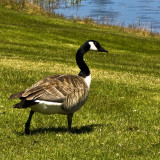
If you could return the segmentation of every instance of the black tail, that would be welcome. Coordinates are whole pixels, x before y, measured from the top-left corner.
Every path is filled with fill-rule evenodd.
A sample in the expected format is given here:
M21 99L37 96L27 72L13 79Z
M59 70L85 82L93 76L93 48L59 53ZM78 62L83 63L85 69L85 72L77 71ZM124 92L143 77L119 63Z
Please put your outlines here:
M23 109L21 108L23 108L21 104L21 102L16 104L15 104L13 108Z
M25 99L20 99L22 100L18 103L14 105L14 108L23 109L21 108L27 108L25 107L24 107L25 101Z
M25 98L22 98L24 99L20 99L22 100L18 103L14 105L14 108L18 108L19 109L31 107L33 105L38 104L36 102L32 101L25 100Z

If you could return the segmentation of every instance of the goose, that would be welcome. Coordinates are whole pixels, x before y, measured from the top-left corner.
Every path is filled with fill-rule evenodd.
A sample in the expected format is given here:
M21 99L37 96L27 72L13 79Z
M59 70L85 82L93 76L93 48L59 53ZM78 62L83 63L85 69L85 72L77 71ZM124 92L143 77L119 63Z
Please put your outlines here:
M53 75L45 78L34 84L29 88L24 91L11 95L9 99L13 99L18 98L20 99L20 102L14 105L14 108L22 109L23 108L29 108L30 106L30 113L28 119L25 124L25 132L26 134L30 134L30 125L33 114L36 112L49 115L52 114L58 114L67 115L68 125L68 131L71 131L72 120L73 114L81 108L86 100L88 96L91 82L91 76L90 71L83 58L84 54L88 51L95 51L104 52L108 53L108 51L103 48L97 41L93 40L88 40L77 50L76 55L76 60L77 64L80 69L80 71L78 75Z

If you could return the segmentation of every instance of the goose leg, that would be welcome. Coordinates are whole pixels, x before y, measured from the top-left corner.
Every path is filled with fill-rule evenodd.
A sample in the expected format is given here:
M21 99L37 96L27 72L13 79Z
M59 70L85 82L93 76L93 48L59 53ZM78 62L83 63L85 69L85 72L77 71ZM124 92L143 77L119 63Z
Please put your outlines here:
M72 122L73 113L69 113L67 116L68 124L68 129L70 132L71 128Z
M30 113L29 117L26 123L25 124L25 132L28 136L30 133L30 128L29 130L30 126L31 120L34 113L35 112L31 110Z

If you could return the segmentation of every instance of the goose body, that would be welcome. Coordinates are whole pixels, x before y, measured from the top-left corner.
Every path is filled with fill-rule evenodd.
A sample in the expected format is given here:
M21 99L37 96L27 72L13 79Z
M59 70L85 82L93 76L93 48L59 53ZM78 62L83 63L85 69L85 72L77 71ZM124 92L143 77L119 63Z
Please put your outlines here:
M31 120L34 113L34 112L38 112L44 114L50 115L51 114L60 114L67 115L68 123L68 128L70 131L71 127L73 114L81 108L85 102L88 96L91 82L91 75L88 67L84 61L83 56L86 52L90 50L94 50L104 52L109 52L102 48L98 42L93 40L89 40L84 43L78 50L76 54L76 61L81 71L80 71L79 75L55 75L48 77L45 78L36 83L26 90L19 93L14 94L10 96L10 99L19 98L21 101L17 104L14 105L14 108L26 108L30 107L31 111L28 119L25 125L25 130L26 134L30 134L30 128L29 130Z

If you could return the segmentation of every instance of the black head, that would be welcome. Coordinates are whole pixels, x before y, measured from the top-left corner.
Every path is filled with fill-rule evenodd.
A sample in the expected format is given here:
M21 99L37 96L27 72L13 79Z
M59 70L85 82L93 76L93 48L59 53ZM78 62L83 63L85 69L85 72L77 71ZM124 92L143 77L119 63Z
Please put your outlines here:
M79 48L77 52L79 55L83 55L88 51L93 51L104 52L108 53L108 51L103 48L99 43L100 42L98 42L94 40L89 40L87 41Z
M103 52L107 52L108 54L108 51L103 48L99 43L100 42L98 42L94 40L89 40L85 43L88 43L90 47L89 50Z

